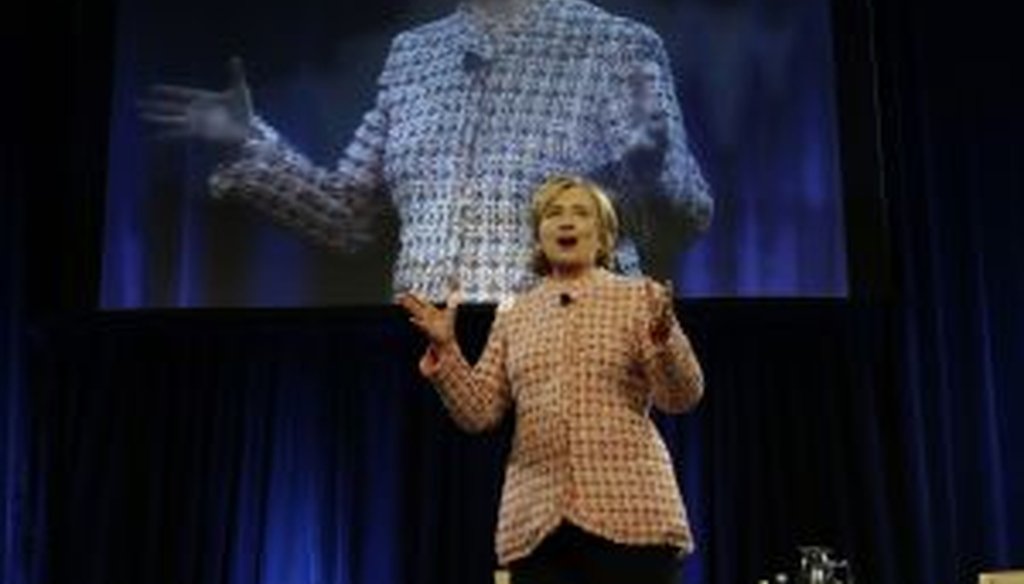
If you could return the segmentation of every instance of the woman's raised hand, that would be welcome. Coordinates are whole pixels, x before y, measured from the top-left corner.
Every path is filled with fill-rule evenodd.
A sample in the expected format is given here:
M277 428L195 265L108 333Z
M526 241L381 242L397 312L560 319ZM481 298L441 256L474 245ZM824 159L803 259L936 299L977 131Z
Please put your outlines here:
M147 97L138 101L141 118L159 128L158 138L196 138L227 146L238 146L253 134L253 109L250 91L246 81L241 58L235 57L229 61L230 85L221 92L175 85L157 85L150 87Z

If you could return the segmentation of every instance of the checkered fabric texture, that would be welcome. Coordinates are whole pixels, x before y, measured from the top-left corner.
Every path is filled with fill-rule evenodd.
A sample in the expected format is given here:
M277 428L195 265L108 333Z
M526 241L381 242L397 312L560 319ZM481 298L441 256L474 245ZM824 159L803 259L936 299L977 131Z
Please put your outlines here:
M703 395L703 373L686 337L675 318L667 341L657 344L651 340L650 327L655 315L651 300L658 286L648 279L628 278L600 270L591 279L568 286L547 280L497 313L488 342L477 365L470 367L456 345L436 351L437 370L428 372L450 414L461 428L473 432L495 427L511 408L515 414L515 432L507 465L496 539L497 556L502 565L528 555L563 519L614 542L633 545L672 545L689 554L694 545L669 453L649 413L652 405L673 414L691 409ZM571 301L566 304L561 295L568 294Z
M223 164L210 180L214 197L238 197L329 246L348 250L373 237L373 216L385 204L393 205L401 221L399 253L392 272L395 291L411 291L434 300L442 299L454 277L470 302L495 302L529 288L536 281L528 266L532 241L528 204L536 187L556 172L587 176L608 188L623 214L641 216L651 201L660 201L658 215L671 214L675 219L672 234L625 233L615 256L620 272L639 275L640 263L634 236L686 239L708 228L713 204L696 160L689 150L669 64L659 37L644 25L608 13L582 0L523 0L524 7L501 28L487 27L477 11L462 7L449 16L396 36L380 78L377 98L333 172L315 166L285 143L267 123L257 121L258 136L246 143L238 157Z

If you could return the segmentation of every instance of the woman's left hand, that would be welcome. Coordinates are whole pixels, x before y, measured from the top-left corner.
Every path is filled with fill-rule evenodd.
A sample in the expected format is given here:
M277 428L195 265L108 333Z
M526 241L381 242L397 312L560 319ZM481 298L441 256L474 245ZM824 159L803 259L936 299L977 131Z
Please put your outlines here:
M657 345L665 344L671 333L675 318L674 311L674 302L673 287L671 281L666 281L664 285L659 284L652 280L648 279L645 284L645 289L650 319L649 335L653 343Z

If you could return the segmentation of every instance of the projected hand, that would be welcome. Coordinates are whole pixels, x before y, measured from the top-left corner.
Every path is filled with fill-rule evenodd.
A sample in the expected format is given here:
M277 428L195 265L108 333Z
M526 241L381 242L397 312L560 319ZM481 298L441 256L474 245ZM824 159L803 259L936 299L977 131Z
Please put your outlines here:
M403 293L398 296L397 301L410 315L410 321L426 335L433 345L440 347L455 342L455 325L457 309L461 301L461 294L458 289L453 287L449 294L444 307L439 308L412 293Z
M644 282L648 308L651 320L649 332L652 342L657 345L664 344L668 339L671 333L675 318L674 311L674 298L672 282L668 281L663 285L658 284L652 280L648 279Z
M239 145L252 134L253 107L241 59L235 56L229 62L230 84L224 91L214 91L174 85L156 85L151 87L148 96L138 102L141 118L159 128L158 138L197 138L228 146Z
M647 63L631 74L628 79L632 103L631 109L635 131L627 158L628 163L638 175L660 172L668 142L668 124L667 115L659 101L657 82L659 73L654 63Z

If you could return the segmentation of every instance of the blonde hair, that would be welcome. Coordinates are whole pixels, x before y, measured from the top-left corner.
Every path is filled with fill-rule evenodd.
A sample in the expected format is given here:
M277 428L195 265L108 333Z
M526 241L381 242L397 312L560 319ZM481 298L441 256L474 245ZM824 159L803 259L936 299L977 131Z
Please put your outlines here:
M597 262L599 266L609 269L614 269L614 253L619 227L619 221L610 198L597 184L583 177L571 175L557 175L548 179L535 191L531 206L531 218L535 247L530 266L537 275L545 275L551 272L551 266L539 244L539 232L545 209L561 194L573 188L581 189L590 196L595 203L599 228Z

